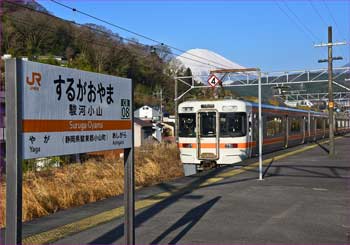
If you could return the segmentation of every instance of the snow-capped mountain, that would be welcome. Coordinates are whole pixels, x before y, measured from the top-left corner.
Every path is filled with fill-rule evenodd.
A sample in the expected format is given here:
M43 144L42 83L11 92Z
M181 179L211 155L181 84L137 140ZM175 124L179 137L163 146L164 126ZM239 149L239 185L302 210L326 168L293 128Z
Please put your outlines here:
M176 57L176 60L180 62L185 68L190 68L195 79L204 82L208 79L208 76L211 70L218 69L241 69L245 67L233 62L218 54L212 51L205 49L192 49Z

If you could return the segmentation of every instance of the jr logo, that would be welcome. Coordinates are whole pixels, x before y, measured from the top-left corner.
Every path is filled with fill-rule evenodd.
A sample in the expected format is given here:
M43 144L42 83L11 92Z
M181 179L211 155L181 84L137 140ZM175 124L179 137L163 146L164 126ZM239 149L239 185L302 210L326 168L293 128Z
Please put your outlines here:
M32 77L30 82L28 75L26 78L26 83L30 86L30 90L33 90L38 91L41 85L41 73L33 72L32 73ZM37 83L37 86L34 84Z

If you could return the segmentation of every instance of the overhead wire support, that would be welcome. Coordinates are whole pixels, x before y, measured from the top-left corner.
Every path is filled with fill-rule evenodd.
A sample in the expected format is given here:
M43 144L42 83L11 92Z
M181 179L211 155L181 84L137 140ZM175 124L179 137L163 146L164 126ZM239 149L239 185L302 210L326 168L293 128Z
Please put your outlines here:
M331 19L333 22L336 28L335 29L337 33L343 40L347 40L343 34L342 35L341 29L340 29L338 24L330 8L326 2L327 1L323 0L323 4L327 11L329 16L331 17ZM346 52L346 48L344 51Z
M333 89L333 83L335 83L333 80L333 61L342 59L342 57L333 57L333 46L336 46L333 44L332 31L332 26L328 26L328 41L327 45L323 45L323 44L315 46L316 47L327 47L328 51L328 57L327 59L319 60L320 63L325 62L329 63L328 64L328 95L329 101L328 105L329 121L329 140L330 138L329 154L330 158L335 156L334 132L334 128L335 126L333 110L334 110ZM341 85L341 86L346 88L346 87L342 85L338 83L337 84L338 86Z
M339 42L327 43L315 44L314 47L321 47L332 46L345 45L349 44L347 42L343 41L344 42Z

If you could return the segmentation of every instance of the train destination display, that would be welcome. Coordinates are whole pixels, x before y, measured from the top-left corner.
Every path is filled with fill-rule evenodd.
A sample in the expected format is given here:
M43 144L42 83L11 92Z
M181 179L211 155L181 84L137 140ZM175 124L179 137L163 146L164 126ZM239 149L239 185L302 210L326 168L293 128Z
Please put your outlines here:
M124 78L67 68L26 61L21 61L20 81L22 88L23 158L27 159L41 157L107 150L116 149L131 148L132 140L131 103L132 105L131 91L132 87L131 80Z

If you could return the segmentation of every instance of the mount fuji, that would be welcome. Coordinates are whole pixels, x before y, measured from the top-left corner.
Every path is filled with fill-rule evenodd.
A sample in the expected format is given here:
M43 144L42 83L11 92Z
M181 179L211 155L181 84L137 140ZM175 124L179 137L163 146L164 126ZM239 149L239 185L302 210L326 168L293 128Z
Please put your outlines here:
M205 82L207 80L211 70L220 69L241 69L246 68L236 63L231 61L224 57L212 51L205 49L191 49L186 52L176 57L176 60L180 62L184 67L192 69L191 70L195 80Z

